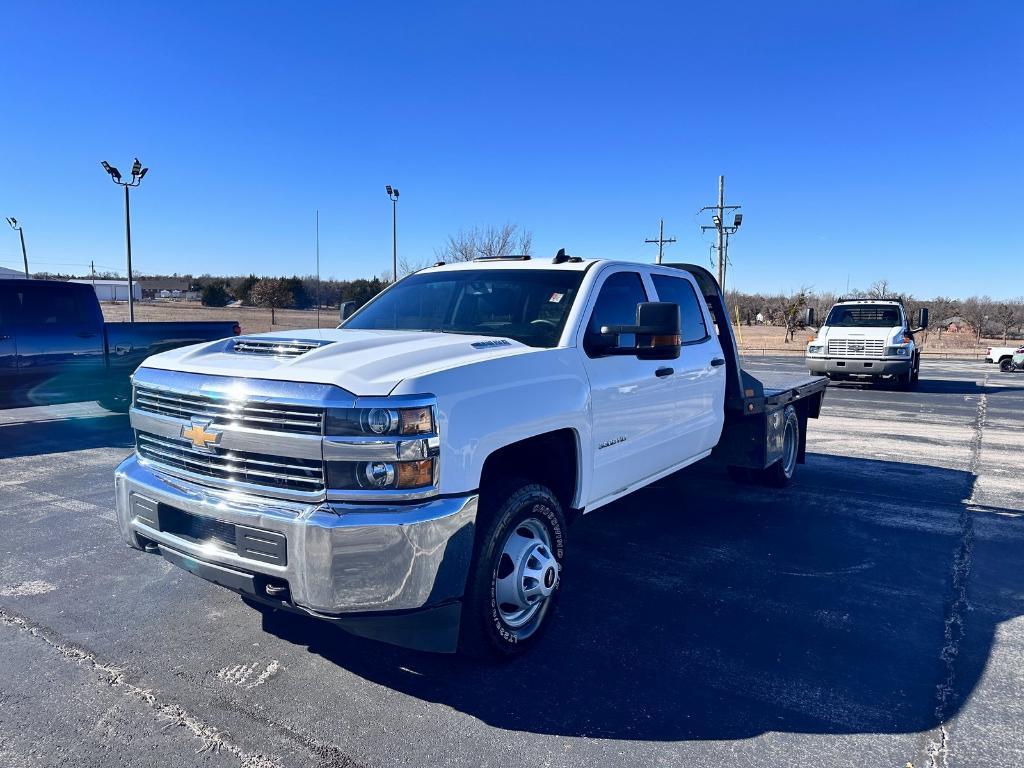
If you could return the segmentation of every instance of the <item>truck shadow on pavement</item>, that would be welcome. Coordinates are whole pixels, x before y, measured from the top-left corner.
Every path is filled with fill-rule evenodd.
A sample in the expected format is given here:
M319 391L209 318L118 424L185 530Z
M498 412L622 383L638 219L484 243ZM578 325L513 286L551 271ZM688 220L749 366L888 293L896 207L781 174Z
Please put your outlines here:
M104 413L99 415L34 418L13 422L0 422L0 459L55 454L71 450L77 451L98 448L114 447L130 449L134 446L134 438L126 414Z
M736 739L767 732L862 733L926 731L957 712L977 683L988 659L997 623L1024 612L1024 520L1013 510L973 511L966 505L975 478L970 473L912 464L811 455L794 486L781 491L729 484L718 467L689 469L584 518L572 528L557 622L529 656L493 665L403 650L354 638L336 628L298 617L264 616L264 628L368 680L418 698L446 705L499 728L536 733L637 740ZM971 572L975 514L1000 531L1002 562L981 564L982 578Z
M997 392L1009 392L1024 391L1024 376L1019 380L1007 380L990 377L988 385L981 385L976 381L968 380L921 378L911 393L956 395L970 395L991 394ZM887 382L876 383L853 380L830 381L829 389L878 390L906 393L893 383Z

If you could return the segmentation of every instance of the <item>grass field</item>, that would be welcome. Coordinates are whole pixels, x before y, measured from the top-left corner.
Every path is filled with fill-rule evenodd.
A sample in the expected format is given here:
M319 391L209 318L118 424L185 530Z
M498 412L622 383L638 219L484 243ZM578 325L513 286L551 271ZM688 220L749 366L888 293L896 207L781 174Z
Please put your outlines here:
M220 321L237 320L245 334L318 327L316 312L311 310L275 310L273 326L270 310L256 307L206 307L193 303L165 302L137 302L135 308L136 320L144 322L202 320ZM810 331L798 331L793 342L785 343L785 332L783 328L770 326L742 326L737 329L741 350L747 353L777 354L782 353L803 354L806 342L811 336ZM1003 341L996 339L985 339L977 346L972 333L938 333L927 330L921 338L925 354L954 357L983 357L988 346L1003 346ZM105 320L113 322L123 322L128 320L127 303L102 303ZM338 324L337 309L325 309L320 312L319 327L332 328Z

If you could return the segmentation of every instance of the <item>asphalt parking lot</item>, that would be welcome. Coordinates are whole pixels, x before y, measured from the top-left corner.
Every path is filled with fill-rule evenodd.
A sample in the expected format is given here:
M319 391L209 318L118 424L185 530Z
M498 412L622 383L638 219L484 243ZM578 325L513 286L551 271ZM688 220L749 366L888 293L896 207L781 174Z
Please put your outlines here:
M715 467L694 467L584 518L571 531L559 619L535 654L507 665L490 666L372 644L308 620L266 621L232 594L121 544L113 519L112 470L132 448L127 419L88 404L0 412L0 766L244 766L248 768L392 766L895 766L1009 766L1024 762L1024 379L977 362L925 361L919 391L908 393L843 384L830 386L822 419L811 424L808 462L786 491L734 485ZM751 368L803 368L800 359L750 359Z

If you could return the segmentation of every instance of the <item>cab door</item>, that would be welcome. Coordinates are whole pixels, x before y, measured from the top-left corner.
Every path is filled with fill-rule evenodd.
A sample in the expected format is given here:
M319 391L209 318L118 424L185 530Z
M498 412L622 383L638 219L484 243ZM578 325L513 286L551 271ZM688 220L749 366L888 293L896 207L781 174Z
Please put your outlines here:
M0 407L9 407L17 403L17 353L14 317L14 292L8 285L0 284Z
M652 273L651 278L659 301L677 303L680 309L681 348L679 358L673 362L675 373L672 378L674 427L676 438L673 442L672 455L678 463L691 461L713 449L719 441L724 424L726 368L721 346L705 304L698 296L694 283L686 272L675 270L676 274Z
M603 503L635 484L671 466L668 444L672 441L673 361L642 361L631 355L608 355L609 339L599 334L602 326L635 324L637 305L650 299L644 281L639 271L622 270L610 272L599 279L594 291L595 296L577 340L591 388L591 454L593 463L587 506ZM630 346L636 341L630 336L620 336L620 346Z

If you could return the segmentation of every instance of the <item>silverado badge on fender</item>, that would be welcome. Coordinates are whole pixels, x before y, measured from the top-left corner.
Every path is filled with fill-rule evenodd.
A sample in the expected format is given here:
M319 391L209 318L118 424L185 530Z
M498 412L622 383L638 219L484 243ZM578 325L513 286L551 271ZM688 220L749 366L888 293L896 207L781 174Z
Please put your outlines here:
M189 426L182 425L180 435L191 442L196 449L212 452L212 447L218 444L223 433L219 431L208 429L213 421L209 419L200 419L192 418Z

